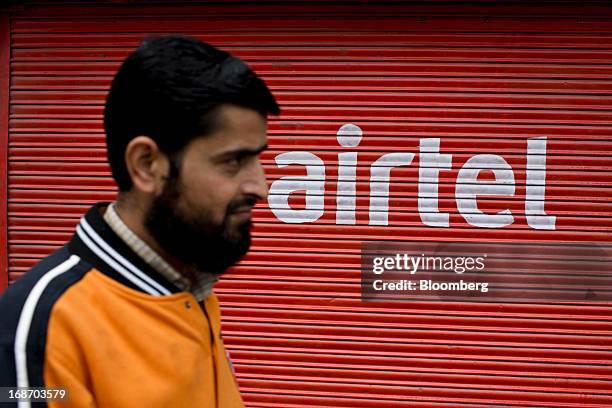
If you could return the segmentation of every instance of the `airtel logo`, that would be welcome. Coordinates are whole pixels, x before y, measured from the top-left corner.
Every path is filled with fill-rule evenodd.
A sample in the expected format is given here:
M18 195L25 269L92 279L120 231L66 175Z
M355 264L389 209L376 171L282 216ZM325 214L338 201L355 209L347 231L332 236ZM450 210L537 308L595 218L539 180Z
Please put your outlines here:
M478 209L477 196L515 196L515 179L513 169L503 157L495 154L477 154L468 159L459 171L456 181L455 198L458 211L469 225L486 228L501 228L514 223L514 217L508 208L491 215ZM270 209L278 219L286 223L304 223L317 221L324 213L324 201L326 174L325 164L321 158L311 152L293 151L278 154L274 159L279 169L291 165L301 165L306 167L306 176L284 176L273 182L270 188L268 202ZM438 183L440 171L450 170L452 166L452 154L440 153L440 138L422 138L419 147L418 210L420 218L425 225L439 227L449 227L449 213L438 211ZM556 217L545 214L546 162L547 137L536 137L527 139L525 212L527 223L531 228L541 230L555 230ZM388 226L390 173L393 168L412 165L416 153L405 152L385 153L370 165L369 226ZM355 150L338 153L338 175L336 205L336 224L355 225L356 195L356 168L359 155ZM337 132L338 143L345 149L357 148L363 137L362 129L354 124L344 124ZM292 209L289 204L289 196L296 191L305 191L305 209ZM479 173L484 170L491 171L495 178L491 181L478 180Z

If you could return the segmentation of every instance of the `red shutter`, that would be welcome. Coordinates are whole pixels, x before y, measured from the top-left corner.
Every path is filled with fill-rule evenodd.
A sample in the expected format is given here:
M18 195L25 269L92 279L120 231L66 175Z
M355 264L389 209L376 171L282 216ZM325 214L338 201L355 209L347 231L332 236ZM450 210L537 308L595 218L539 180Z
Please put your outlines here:
M8 12L0 13L0 291L5 289L8 284L8 244L7 208L8 152L8 129L9 106L10 58L10 26Z
M359 301L359 244L365 240L389 240L611 243L612 239L612 9L603 2L471 3L448 2L419 5L357 3L270 5L251 2L179 7L157 2L141 5L107 4L32 6L12 15L8 203L10 280L14 280L38 260L66 241L79 217L92 202L114 199L115 189L106 164L101 116L106 91L120 61L147 34L185 32L240 55L267 80L284 110L281 118L270 118L270 150L263 155L271 183L286 175L306 175L303 166L277 167L275 157L289 151L308 151L322 159L326 172L323 215L314 222L284 223L263 203L256 212L255 238L251 254L217 285L224 314L224 337L235 364L240 387L249 407L352 407L475 406L612 407L612 309L609 304L497 304L430 302L380 303ZM369 225L369 166L384 153L417 152L422 138L440 138L440 152L453 155L452 169L439 174L439 210L450 213L449 228L423 225L417 209L418 162L392 171L387 226ZM456 209L455 186L458 170L473 154L500 154L514 170L516 196L479 200L485 211L511 210L515 222L503 228L481 228L468 224ZM537 230L526 223L524 206L527 138L547 137L546 212L556 217L555 230ZM356 225L337 225L335 216L339 153L357 151ZM341 147L335 137L339 127L351 123L363 129L362 142L354 149ZM304 208L304 195L291 196L291 208Z

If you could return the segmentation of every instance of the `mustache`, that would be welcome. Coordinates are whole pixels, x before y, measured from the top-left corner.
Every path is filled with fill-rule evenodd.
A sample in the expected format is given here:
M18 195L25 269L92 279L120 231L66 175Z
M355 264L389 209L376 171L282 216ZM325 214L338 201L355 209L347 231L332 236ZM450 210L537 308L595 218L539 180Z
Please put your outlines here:
M230 202L228 206L227 211L229 213L233 212L241 208L246 207L252 207L256 204L258 200L256 198L252 197L247 197L242 199Z

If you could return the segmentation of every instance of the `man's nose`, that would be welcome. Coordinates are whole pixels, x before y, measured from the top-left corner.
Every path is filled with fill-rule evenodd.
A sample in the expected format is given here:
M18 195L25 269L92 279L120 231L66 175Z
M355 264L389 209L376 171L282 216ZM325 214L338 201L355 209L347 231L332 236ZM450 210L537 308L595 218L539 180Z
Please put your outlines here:
M268 195L268 186L263 167L259 159L257 158L250 167L247 177L242 185L243 193L257 198L259 200L265 200Z

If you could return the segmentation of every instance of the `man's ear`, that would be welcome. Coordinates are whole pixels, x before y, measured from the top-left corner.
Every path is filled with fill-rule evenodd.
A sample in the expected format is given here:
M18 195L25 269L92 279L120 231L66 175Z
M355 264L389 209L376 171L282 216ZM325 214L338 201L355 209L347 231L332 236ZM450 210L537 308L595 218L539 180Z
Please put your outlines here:
M169 163L166 155L161 152L154 140L146 136L137 136L128 143L125 152L125 163L133 184L133 188L145 193L157 195L162 191L164 183L169 171Z

